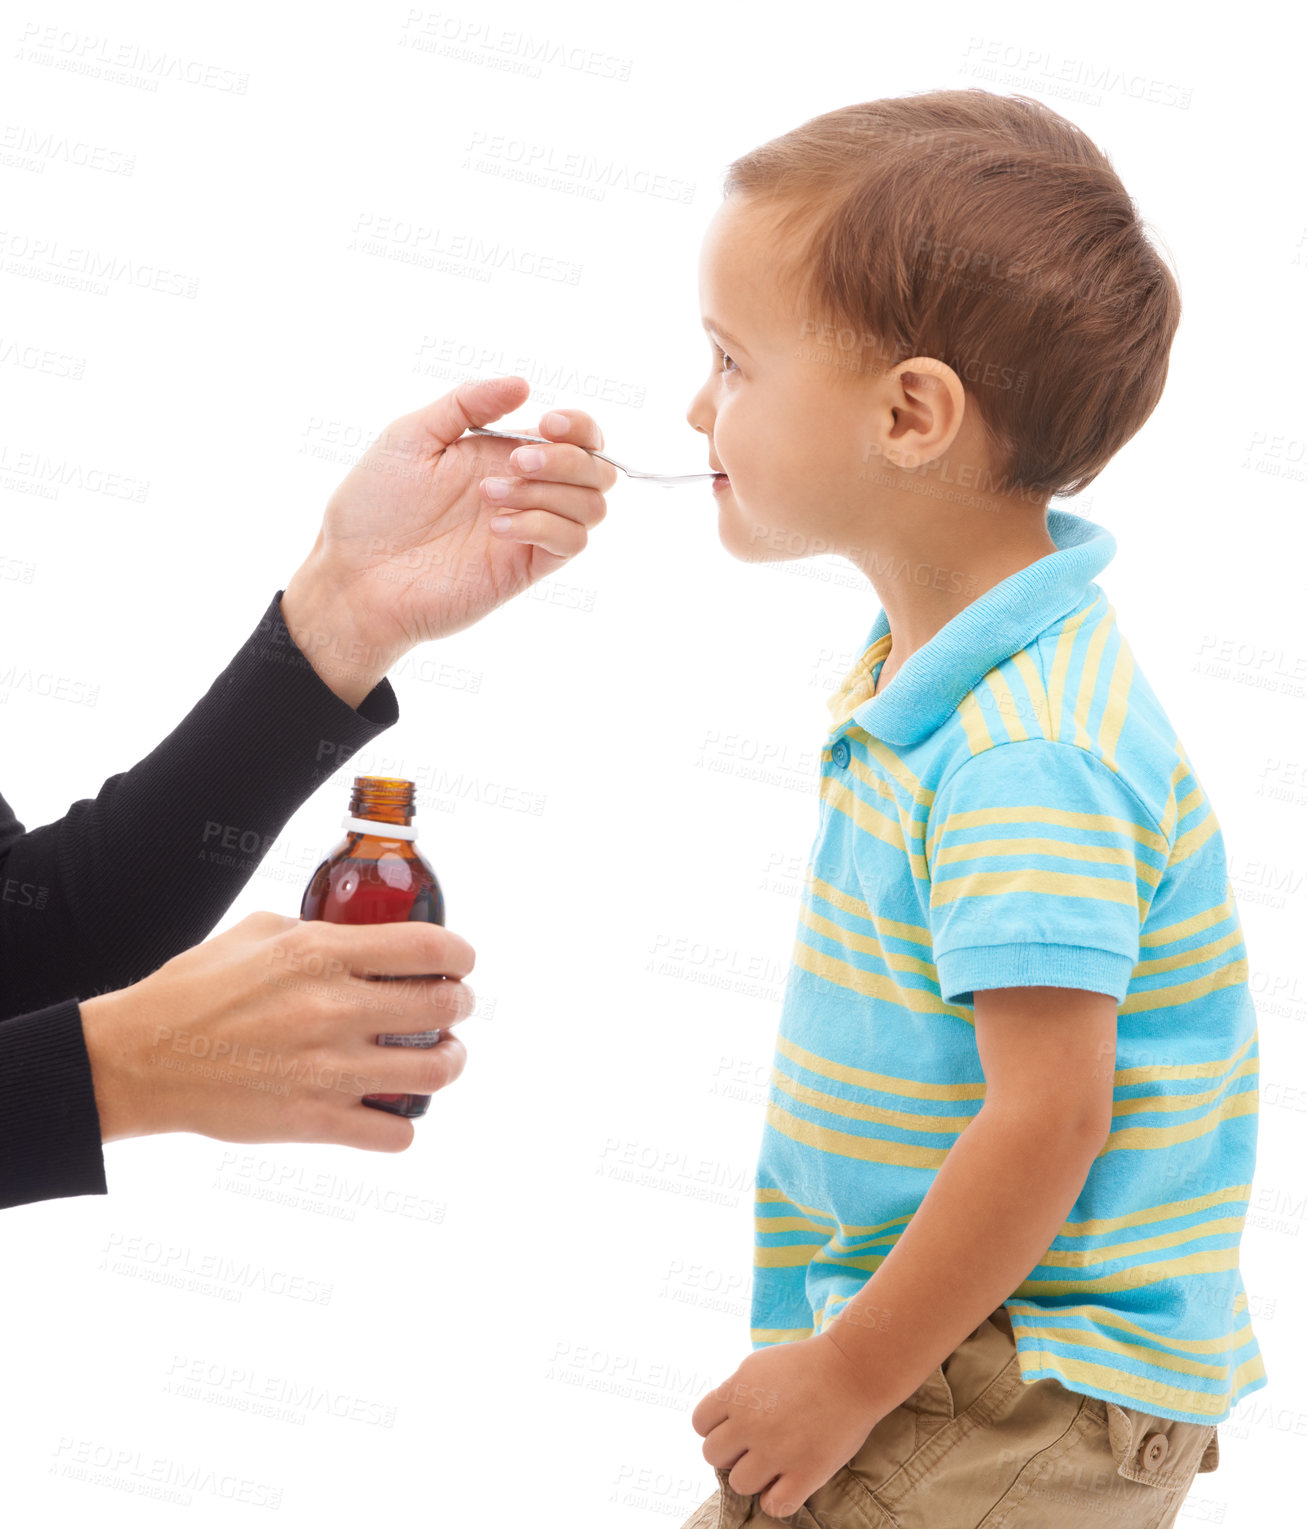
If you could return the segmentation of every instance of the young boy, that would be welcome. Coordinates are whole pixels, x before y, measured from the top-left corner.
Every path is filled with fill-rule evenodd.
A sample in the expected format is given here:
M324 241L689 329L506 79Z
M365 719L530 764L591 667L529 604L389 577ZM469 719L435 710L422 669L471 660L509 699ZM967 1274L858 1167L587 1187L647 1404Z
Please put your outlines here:
M1259 1043L1241 927L1213 806L1095 581L1117 545L1100 525L1048 503L1085 488L1145 422L1161 395L1181 302L1109 161L1079 129L1035 100L961 89L852 106L815 119L735 162L703 248L700 298L716 366L687 413L707 441L723 544L744 560L840 553L864 572L883 604L854 667L829 703L834 723L822 755L819 813L782 1013L758 1169L752 1352L692 1413L720 1487L686 1529L791 1523L834 1529L1171 1525L1196 1472L1217 1467L1216 1424L1267 1379L1237 1261L1255 1161Z

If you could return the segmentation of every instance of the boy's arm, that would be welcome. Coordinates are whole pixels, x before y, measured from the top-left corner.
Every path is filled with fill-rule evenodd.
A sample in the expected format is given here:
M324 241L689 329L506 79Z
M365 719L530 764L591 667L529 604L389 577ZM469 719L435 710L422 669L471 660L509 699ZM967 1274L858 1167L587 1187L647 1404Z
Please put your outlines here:
M878 1412L895 1408L1030 1274L1061 1229L1111 1128L1118 1003L1114 996L1077 989L1020 986L974 993L975 1036L986 1081L985 1103L948 1152L920 1206L876 1272L825 1331L852 1362Z
M1041 986L981 990L973 995L977 1043L986 1081L986 1101L949 1150L914 1216L876 1272L820 1335L754 1350L727 1381L700 1400L691 1420L705 1440L703 1455L740 1493L757 1493L763 1512L783 1518L826 1482L855 1452L878 1420L904 1400L1037 1266L1055 1238L1111 1130L1118 1000L1111 994Z

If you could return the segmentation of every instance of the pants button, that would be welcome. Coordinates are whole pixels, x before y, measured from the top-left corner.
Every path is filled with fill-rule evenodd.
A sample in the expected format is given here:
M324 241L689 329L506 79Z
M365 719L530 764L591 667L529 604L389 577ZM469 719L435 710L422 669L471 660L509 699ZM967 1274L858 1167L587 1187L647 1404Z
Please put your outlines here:
M1168 1437L1162 1433L1155 1433L1146 1438L1140 1450L1140 1462L1143 1469L1152 1469L1158 1466L1165 1457L1169 1446Z

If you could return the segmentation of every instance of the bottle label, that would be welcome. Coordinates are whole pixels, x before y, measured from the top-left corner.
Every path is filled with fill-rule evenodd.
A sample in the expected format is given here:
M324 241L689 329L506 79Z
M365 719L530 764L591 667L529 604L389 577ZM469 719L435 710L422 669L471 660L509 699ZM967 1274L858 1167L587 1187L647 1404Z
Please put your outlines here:
M417 831L414 825L403 825L358 818L347 815L342 820L342 826L349 832L355 832L380 837L411 841L416 839Z

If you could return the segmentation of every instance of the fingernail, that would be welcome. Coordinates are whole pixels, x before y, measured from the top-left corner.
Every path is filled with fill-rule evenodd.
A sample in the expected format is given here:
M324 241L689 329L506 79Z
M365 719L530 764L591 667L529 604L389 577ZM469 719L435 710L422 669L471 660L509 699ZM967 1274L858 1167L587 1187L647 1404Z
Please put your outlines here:
M488 499L501 500L508 496L511 486L508 480L504 479L491 477L484 480L483 487Z
M493 518L489 521L489 525L492 530L499 531L503 531L509 528L512 523L512 516L501 515Z
M567 416L557 412L549 412L544 418L542 422L546 430L556 434L566 432L570 427L570 421Z
M514 464L522 471L533 471L543 466L545 461L545 454L538 447L523 447L516 450L513 454Z

